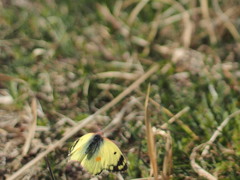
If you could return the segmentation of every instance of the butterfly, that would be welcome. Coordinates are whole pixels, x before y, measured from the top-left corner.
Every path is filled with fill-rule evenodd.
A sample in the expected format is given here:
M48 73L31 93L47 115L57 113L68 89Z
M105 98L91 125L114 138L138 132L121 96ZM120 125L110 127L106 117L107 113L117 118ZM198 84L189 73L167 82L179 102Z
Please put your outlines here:
M98 175L104 170L110 171L113 172L123 171L127 169L127 164L126 160L117 145L107 138L101 136L100 134L96 133L88 133L76 140L70 150L69 157L70 160L74 160L80 162L81 166L89 172L94 175Z

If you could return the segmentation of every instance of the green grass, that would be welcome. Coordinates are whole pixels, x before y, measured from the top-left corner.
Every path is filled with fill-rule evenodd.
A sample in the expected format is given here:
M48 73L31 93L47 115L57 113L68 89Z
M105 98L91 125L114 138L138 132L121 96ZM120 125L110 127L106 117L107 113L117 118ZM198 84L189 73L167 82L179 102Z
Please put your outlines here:
M145 72L156 62L161 68L142 84L138 90L146 94L148 82L151 84L150 97L175 114L186 107L190 107L189 111L180 117L183 123L189 127L200 139L196 140L176 122L168 126L173 140L173 165L171 179L181 179L185 177L200 178L196 172L191 167L189 158L193 148L209 140L218 126L232 113L239 109L239 72L239 46L239 39L233 36L226 23L222 22L218 13L213 4L209 4L209 11L215 34L218 40L215 44L211 42L208 28L209 24L201 13L201 4L188 1L168 2L149 1L142 9L131 26L128 25L128 19L133 10L137 5L137 0L127 5L128 1L98 1L98 4L94 1L28 1L24 4L13 2L0 2L0 73L24 80L26 84L0 78L0 95L5 88L13 99L12 104L0 104L0 108L3 115L0 119L0 128L4 131L0 144L6 163L0 166L0 176L5 178L19 169L45 149L48 145L57 141L73 126L56 114L57 112L71 118L77 123L109 102L131 84L135 80L111 76L104 78L97 77L98 73L112 71L125 72L139 76ZM129 163L129 170L123 174L124 179L148 177L150 172L150 165L147 148L144 120L144 111L141 105L135 105L125 114L120 126L114 130L110 138L118 142ZM240 128L239 115L230 120L212 146L205 160L206 165L204 169L222 179L237 179L240 175L239 156L240 152L239 137ZM74 172L67 168L67 158L68 150L74 140L86 132L98 131L104 128L129 101L131 97L140 98L139 102L143 107L145 97L136 92L132 93L106 113L104 118L87 126L83 130L67 141L65 145L48 155L50 163L56 179L83 179L88 179L90 175L80 170ZM28 131L30 120L23 117L29 116L27 106L35 96L43 113L38 115L37 126L47 128L47 130L37 130L27 157L20 156ZM229 19L234 28L239 29L239 12L233 10L240 5L236 0L232 0L231 3L221 2L220 6L223 12L230 12ZM190 46L184 49L183 34L185 26L183 18L183 13L179 5L189 13L193 29ZM163 111L150 104L152 126L159 129L163 123L171 118ZM28 172L29 176L36 179L46 179L50 177L45 161L43 160L33 168L34 174ZM156 139L159 175L162 170L165 147L165 139L157 134ZM120 27L116 27L101 10L98 5L108 8L115 18L114 23L121 23ZM160 20L153 39L148 37L151 31L158 15ZM4 118L12 113L18 119L16 124ZM103 88L102 83L106 85L118 85L117 89L109 89ZM135 41L133 37L145 40L148 46ZM125 28L130 34L126 36L118 28ZM161 51L155 47L160 45L166 49ZM115 175L109 175L107 179L116 179ZM11 154L9 150L15 150L16 154ZM178 17L170 22L168 18ZM122 5L121 10L117 9L118 5ZM9 142L8 148L3 145ZM15 160L19 156L19 161Z

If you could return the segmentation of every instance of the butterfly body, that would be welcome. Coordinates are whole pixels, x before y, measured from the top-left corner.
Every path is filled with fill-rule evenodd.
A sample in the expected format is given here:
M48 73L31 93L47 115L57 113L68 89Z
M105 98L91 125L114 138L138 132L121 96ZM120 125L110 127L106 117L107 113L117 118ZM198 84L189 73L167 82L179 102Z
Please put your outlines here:
M127 164L125 159L122 153L115 143L114 143L110 140L96 133L89 133L81 137L76 141L75 142L70 150L70 160L74 160L80 162L83 167L84 168L89 172L94 175L98 175L99 174L104 170L106 170L114 172L123 171L127 169Z

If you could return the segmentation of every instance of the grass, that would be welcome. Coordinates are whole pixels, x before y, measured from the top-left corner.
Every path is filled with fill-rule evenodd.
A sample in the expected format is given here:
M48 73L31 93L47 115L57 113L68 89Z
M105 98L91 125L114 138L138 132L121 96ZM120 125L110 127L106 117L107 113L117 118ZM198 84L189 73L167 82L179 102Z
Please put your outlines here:
M68 150L75 139L87 132L97 132L110 125L106 132L109 138L117 142L129 162L129 170L121 175L123 179L147 178L153 175L149 154L153 153L148 150L146 128L144 121L145 114L144 105L149 82L151 86L148 104L148 118L154 133L156 150L158 175L167 179L197 179L201 178L236 179L240 176L239 156L240 152L239 137L240 128L239 115L233 116L225 125L205 156L201 155L203 149L199 145L208 142L222 122L233 113L239 110L240 46L239 23L239 4L237 0L225 1L176 1L171 0L157 1L80 1L41 1L4 1L0 3L0 139L1 160L0 167L0 177L5 180L62 139L67 136L61 143L46 154L55 179L89 179L90 175L78 165L70 167L67 162ZM41 159L22 174L35 179L50 179L47 162ZM160 66L137 86L116 101L116 97L146 73L152 66ZM190 108L163 128L163 124L167 122L186 107ZM97 112L93 122L80 126L88 117ZM114 175L103 175L102 179L121 179L121 177ZM192 166L194 160L203 169L203 174ZM37 111L37 119L35 129L33 124L35 111ZM30 141L25 145L30 133L34 134ZM99 109L110 103L104 111ZM26 156L22 152L28 145ZM35 98L37 106L31 105ZM69 135L73 128L77 131ZM206 176L207 171L211 176Z

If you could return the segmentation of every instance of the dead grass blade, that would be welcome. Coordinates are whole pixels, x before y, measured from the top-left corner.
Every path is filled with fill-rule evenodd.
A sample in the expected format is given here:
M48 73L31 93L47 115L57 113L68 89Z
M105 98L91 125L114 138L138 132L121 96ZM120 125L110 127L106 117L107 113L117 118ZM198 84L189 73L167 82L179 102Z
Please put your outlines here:
M161 126L162 129L166 129L168 125L173 123L174 122L181 116L185 113L189 111L190 108L188 107L186 107L183 109L175 115L168 120L168 122L167 122L162 125Z
M167 135L165 149L165 153L163 165L163 170L162 174L163 180L169 180L170 178L172 167L172 138L170 132L171 131L167 131Z
M190 128L189 126L183 123L184 122L179 119L180 116L179 115L177 119L168 120L171 121L170 120L172 121L173 120L177 122L183 129L183 130L196 140L200 139L199 138ZM156 101L151 98L150 99L151 103L159 109L171 117L174 117L175 116L171 111L157 103ZM167 123L166 123L162 125L163 127L167 128ZM137 90L138 93L142 95L144 94L142 92ZM183 111L186 111L187 110L188 112L187 108L186 110ZM164 68L160 69L163 70L163 69Z
M32 120L31 124L29 128L29 132L27 138L23 147L22 155L25 156L27 153L30 147L32 139L34 138L35 130L36 132L37 116L37 105L36 98L34 98L32 99L31 108L32 116Z
M17 79L15 78L11 76L10 76L0 73L0 81L9 81Z
M68 117L56 111L53 112L53 113L65 120L68 124L72 126L76 126L77 124L75 121Z
M191 20L189 12L185 11L183 14L184 32L183 30L183 33L182 38L183 44L185 48L189 48L191 44L191 41L193 33L193 27L194 25Z
M217 43L217 39L214 29L213 25L211 21L209 13L208 0L204 0L200 1L201 6L201 10L204 18L206 22L205 23L206 28L208 32L211 44L213 44Z
M206 143L202 144L194 148L190 156L190 159L191 165L194 171L200 176L205 178L209 180L217 180L217 178L205 170L199 165L197 164L195 158L196 160L197 155L197 151L205 145L205 144Z
M130 180L155 180L154 177L146 177L142 178L138 178L132 179ZM162 179L162 175L161 177L159 174L158 179Z
M201 155L200 159L203 159L204 155L205 157L207 153L208 154L210 147L216 139L221 133L222 129L227 125L231 118L232 118L240 114L240 110L238 110L227 117L216 130L213 134L209 141L205 143L201 144L194 148L190 156L191 165L195 172L199 174L198 175L206 178L210 180L217 180L217 177L216 177L212 175L201 167L201 166L197 164L195 160L197 156L197 151L202 148L204 147L204 148Z
M124 179L121 174L122 173L117 173L117 175L116 175L118 180L124 180Z
M157 34L159 26L161 22L159 19L161 19L162 14L160 13L157 15L156 15L154 19L151 23L150 31L148 35L147 40L148 44L152 43ZM150 52L150 47L148 46L146 46L143 51L143 54L147 56Z
M6 81L14 81L22 83L27 84L24 80L14 77L0 73L0 82L3 81L3 82Z
M104 133L107 138L115 129L119 128L119 127L121 124L121 122L126 112L130 110L133 105L134 105L138 102L135 98L133 99L126 105L122 108L120 112L117 113L115 117L103 130Z
M123 87L117 84L110 83L112 84L104 83L98 83L97 86L99 89L105 90L109 91L107 90L117 90L121 91L123 88Z
M114 5L113 11L113 15L116 17L118 17L121 13L122 8L123 4L123 1L119 0L117 0Z
M129 23L130 27L135 20L137 16L143 8L149 1L150 0L141 0L137 5L132 11L130 15L128 21L128 25Z
M139 74L134 73L120 72L108 71L110 72L105 72L99 73L93 76L93 78L101 79L110 78L119 78L129 80L133 80L137 79L138 76L139 78Z
M230 120L231 119L236 116L240 114L240 110L237 111L228 116L220 125L221 126L218 126L216 130L213 134L212 136L207 143L207 144L204 149L201 155L203 158L207 153L208 155L208 152L210 148L210 147L216 139L221 133L223 129L228 123Z
M122 22L116 18L116 17L112 15L109 9L105 6L98 4L97 3L97 8L104 18L109 22L110 22L115 29L119 30L119 31L124 37L128 37L130 33L128 28L125 26L124 26L123 22Z
M148 108L149 97L150 91L150 83L148 86L144 109L145 109L145 117L146 133L147 137L148 153L150 159L152 170L154 175L154 179L157 180L158 178L158 171L157 162L156 151L155 140L151 125L151 121L149 117Z
M231 22L226 14L224 14L220 7L218 0L213 0L213 7L221 19L224 23L224 24L229 31L232 35L233 37L236 41L240 41L240 37L239 32L236 28Z
M199 138L191 129L187 124L183 123L183 121L179 119L179 116L177 120L176 118L176 123L178 123L186 133L188 133L194 140L198 140ZM164 112L169 115L169 116L174 117L174 114L166 108L164 107L162 107ZM188 111L187 108L186 111ZM171 120L170 118L169 122Z
M105 112L115 105L125 97L133 91L138 88L139 85L141 84L155 72L159 69L159 65L156 64L149 69L149 70L133 83L126 89L110 102L97 111L92 115L84 119L66 133L61 139L54 143L48 146L48 148L36 157L26 164L11 176L7 179L10 180L14 180L21 177L24 173L41 160L49 153L55 150L55 148L60 147L64 144L66 140L70 138L74 135L81 129L88 124L94 120L96 116Z

